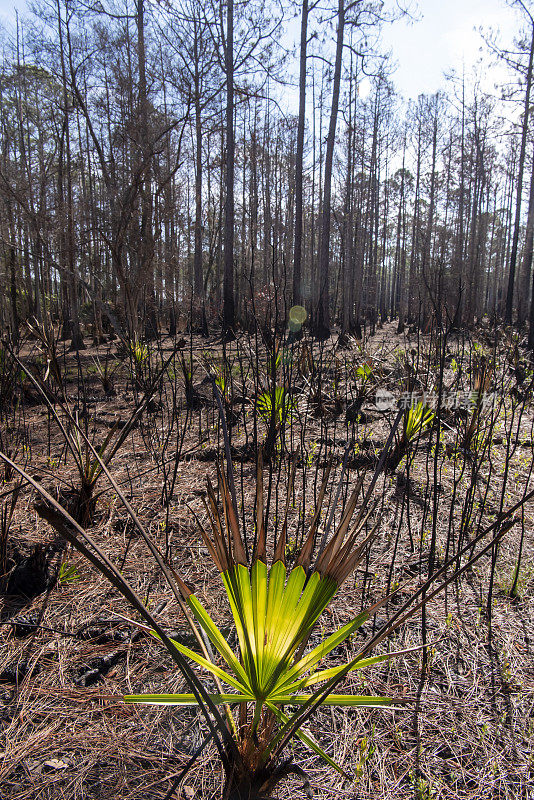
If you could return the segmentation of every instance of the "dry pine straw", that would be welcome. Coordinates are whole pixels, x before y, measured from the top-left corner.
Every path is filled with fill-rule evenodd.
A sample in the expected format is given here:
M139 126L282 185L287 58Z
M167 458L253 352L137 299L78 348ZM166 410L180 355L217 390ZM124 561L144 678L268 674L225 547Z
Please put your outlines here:
M293 750L294 758L308 773L317 798L454 798L530 800L534 797L534 673L532 656L534 623L532 561L534 546L531 506L525 510L525 575L519 600L511 601L505 594L517 553L517 530L503 544L499 557L490 635L481 609L491 561L486 559L460 584L427 609L431 659L425 682L421 682L421 655L415 653L348 678L341 691L420 697L416 709L393 712L324 709L314 716L309 726L328 752L356 777L348 784L297 743ZM164 797L176 775L203 738L204 726L197 710L126 706L110 696L135 691L181 691L184 683L160 645L144 636L133 642L98 643L44 630L16 639L9 625L2 625L0 673L17 663L29 665L29 674L18 683L1 685L3 756L0 772L0 795L3 800L50 799L148 800ZM118 480L132 478L134 507L163 549L169 534L171 561L209 607L219 625L230 624L217 573L210 568L184 500L201 510L199 498L207 472L213 475L213 466L190 458L179 465L170 531L163 530L165 515L160 503L161 482L137 430L112 469ZM39 612L41 624L57 631L75 632L85 623L111 617L114 610L129 615L127 604L75 553L68 552L62 557L77 568L79 580L56 587L18 610L8 598L3 616ZM137 535L133 535L123 510L107 493L99 505L99 517L92 532L119 565L129 541L124 573L142 595L148 594L153 608L170 596ZM408 512L417 552L411 553L404 515L393 577L415 587L419 581L418 546L424 508L416 500L425 496L427 465L423 447L410 473L415 490ZM385 584L405 490L387 479L380 536L366 568L372 577L368 600L378 599ZM192 768L178 797L216 797L221 778L215 749L210 745ZM317 639L361 609L362 572L344 586L317 632ZM33 498L27 492L18 503L12 531L19 543L50 542L51 533L32 511ZM32 468L44 475L45 485L55 483L48 471L42 410L33 409ZM441 472L438 520L438 553L444 548L454 473L451 465ZM518 450L512 460L514 475L507 504L519 499L529 471L523 452ZM118 656L98 683L87 687L76 685L76 678L103 656ZM395 649L421 644L420 614L390 644ZM497 499L504 466L498 447L493 455L491 502ZM159 617L172 629L185 633L184 620L170 601ZM383 443L387 427L377 418L369 422L360 435ZM331 655L331 665L349 657L365 640L359 635ZM245 507L253 506L253 466L244 465ZM299 781L289 780L278 789L279 797L299 797ZM194 450L199 435L192 424L183 446ZM307 436L321 438L321 422L310 420ZM531 408L519 435L530 436ZM390 342L376 339L376 352L391 350ZM304 488L297 485L296 506ZM69 475L63 465L56 474Z

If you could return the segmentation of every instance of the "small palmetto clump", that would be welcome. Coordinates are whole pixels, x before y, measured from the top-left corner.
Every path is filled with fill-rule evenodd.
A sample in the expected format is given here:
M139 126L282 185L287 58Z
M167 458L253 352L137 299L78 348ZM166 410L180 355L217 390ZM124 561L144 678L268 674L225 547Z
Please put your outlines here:
M268 391L259 395L256 401L256 407L265 424L269 425L274 411L274 420L279 429L293 413L296 408L289 392L285 387L277 386L274 391L274 404L273 401L273 393Z
M129 354L132 372L133 383L139 388L143 388L145 384L147 370L150 365L150 353L147 344L136 338L129 343Z
M141 341L136 339L130 343L130 351L136 368L142 369L146 362L149 356L149 353L147 345Z
M271 458L277 449L281 451L285 444L285 431L286 425L296 411L296 405L289 390L283 386L274 386L273 390L264 391L256 398L255 407L267 430L267 434L264 444L264 450L266 458Z
M48 324L40 323L34 318L31 323L27 321L26 325L31 335L36 341L38 348L43 356L46 360L46 366L43 377L43 382L46 382L49 378L53 380L62 395L64 391L64 379L63 370L58 351L58 336L54 331L53 327L48 321Z
M110 367L110 351L108 350L105 357L104 363L102 363L98 355L92 358L95 371L105 393L109 397L114 396L116 393L114 383L114 375L120 366L120 362L116 362L114 366Z
M292 569L286 566L287 520L295 468L290 476L283 527L274 548L272 563L268 566L266 524L264 516L262 467L260 458L257 471L256 508L256 548L249 566L235 508L223 469L218 469L218 486L222 507L221 513L214 488L209 481L206 505L211 527L211 535L201 527L202 538L221 576L237 632L240 653L235 653L195 594L181 583L190 610L224 661L224 667L213 663L176 640L175 648L229 687L228 691L210 695L213 703L227 706L228 723L236 744L239 757L228 780L235 797L262 797L275 780L277 759L289 737L295 735L339 772L344 772L302 726L301 716L315 704L345 706L387 706L393 702L392 698L331 693L330 689L352 670L360 669L391 657L392 653L369 658L357 658L347 663L316 671L317 665L361 626L383 601L360 614L306 653L306 645L321 615L343 583L363 557L376 534L378 522L359 540L373 510L365 500L352 523L362 485L361 479L346 502L338 529L326 544L323 540L313 564L312 558L316 544L328 477L328 468L322 483L316 511L308 534ZM171 694L127 695L125 701L172 705L194 705L198 702L192 693ZM233 717L228 706L239 705L239 725ZM314 694L305 692L307 688L322 685ZM297 707L294 713L288 707Z
M465 450L471 452L476 452L482 449L487 437L488 431L481 426L482 411L484 407L485 394L490 390L493 372L491 368L483 358L482 362L475 372L474 381L474 388L472 394L474 402L471 415L466 424L465 431L461 439L461 447Z
M387 468L390 470L395 470L404 456L408 453L410 449L424 433L429 430L434 421L435 413L420 401L416 405L412 405L404 412L401 432L397 439L394 447L387 459Z

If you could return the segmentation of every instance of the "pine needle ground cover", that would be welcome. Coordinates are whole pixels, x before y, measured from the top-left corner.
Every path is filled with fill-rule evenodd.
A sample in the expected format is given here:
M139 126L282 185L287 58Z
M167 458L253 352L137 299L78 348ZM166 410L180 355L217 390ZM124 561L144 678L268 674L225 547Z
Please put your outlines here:
M123 703L122 695L184 695L188 689L158 641L123 619L133 616L126 603L74 550L64 548L33 510L34 495L22 490L10 520L6 565L21 567L40 544L51 578L34 598L5 591L2 612L2 674L3 760L0 772L0 791L5 798L163 798L207 734L196 706L172 707ZM532 623L532 506L527 503L512 536L503 539L494 558L487 557L425 610L428 659L424 680L419 649L348 674L336 691L345 695L419 698L419 703L390 711L325 705L306 725L320 749L350 776L348 780L297 737L289 749L308 776L316 797L527 798L532 785ZM532 410L528 399L520 405L508 402L483 424L493 426L480 441L481 451L467 453L455 444L472 418L446 418L437 458L438 482L434 481L434 441L422 438L405 456L396 472L380 476L379 527L371 547L323 614L307 645L312 650L399 585L396 595L327 654L320 668L334 670L349 662L406 593L427 577L431 550L437 563L452 555L460 537L467 543L499 510L502 494L507 506L520 499L530 475L532 459ZM174 387L180 398L180 367L168 378L150 416L144 415L127 440L112 471L168 561L176 569L236 653L240 642L219 572L191 510L209 532L211 523L202 501L208 476L216 486L217 472L212 450L220 454L222 442L216 409L208 403L188 413L185 402L177 415L170 415ZM300 447L284 545L288 568L295 563L316 510L323 472L332 456L338 475L348 442L354 437L339 500L346 501L359 478L369 484L374 462L389 433L388 421L370 407L355 431L342 415L317 417L307 411L305 391L299 393L283 439L288 451L276 454L272 481L265 464L264 490L271 528L283 529L293 453ZM92 533L177 641L195 653L197 646L137 533L111 491L98 499ZM18 410L2 422L2 435L44 485L59 494L76 469L44 406L35 400L24 410L24 436ZM255 530L257 470L250 442L253 436L253 406L250 402L232 429L231 444L235 463L240 529ZM128 419L136 401L125 367L117 376L117 398L106 398L88 368L85 388L95 439L103 442L119 416ZM221 778L216 751L208 742L172 797L218 797ZM400 365L399 349L409 352L412 343L386 329L367 344L392 391ZM422 641L422 617L418 614L374 655L418 647ZM332 357L325 368L349 405L351 388L342 358L360 359L358 348ZM296 774L275 787L278 797L305 796ZM496 380L509 380L504 347L496 367ZM242 376L235 369L233 395L246 398ZM78 391L74 362L67 379L71 395ZM445 378L451 386L459 371L448 365ZM324 527L333 508L327 502L320 523ZM206 341L193 341L200 362ZM457 344L455 366L463 365L461 349ZM488 620L487 597L492 580L491 614ZM15 484L14 476L6 475L5 491ZM273 554L275 541L267 537L266 548ZM334 511L333 530L342 522Z

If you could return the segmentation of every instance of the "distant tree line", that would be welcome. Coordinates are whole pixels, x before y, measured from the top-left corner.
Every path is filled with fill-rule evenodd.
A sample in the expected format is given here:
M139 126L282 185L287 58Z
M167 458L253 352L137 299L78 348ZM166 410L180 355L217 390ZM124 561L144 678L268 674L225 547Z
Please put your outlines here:
M39 0L29 17L4 33L0 85L0 234L1 326L16 339L26 318L58 321L62 337L80 349L89 326L96 341L115 326L132 338L151 337L184 323L201 333L221 327L226 337L242 326L285 324L290 306L304 305L313 333L325 339L336 325L345 337L388 318L428 328L434 318L457 327L472 326L485 315L529 329L529 344L533 346L534 141L531 118L534 22L527 5L520 3L524 23L512 54L488 40L488 50L508 64L510 77L504 99L489 97L468 77L451 81L449 94L423 95L407 104L395 94L388 58L380 53L380 30L395 21L381 0L314 0L173 2L65 0ZM296 114L287 113L286 93L299 98ZM299 39L295 53L288 49L292 30Z

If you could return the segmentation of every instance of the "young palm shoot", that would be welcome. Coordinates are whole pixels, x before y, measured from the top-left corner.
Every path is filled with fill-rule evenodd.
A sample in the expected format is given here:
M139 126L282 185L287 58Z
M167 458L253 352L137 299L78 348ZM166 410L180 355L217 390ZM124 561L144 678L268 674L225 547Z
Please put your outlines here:
M129 342L129 347L128 347L134 382L136 386L142 388L145 380L145 374L150 358L150 353L147 344L136 338Z
M466 425L465 432L461 440L461 447L468 452L475 452L483 448L487 432L481 426L481 418L484 405L485 395L490 389L492 377L492 369L488 366L484 360L481 366L475 373L473 397L474 403L471 416Z
M251 565L247 563L246 553L230 491L223 470L218 468L218 488L222 506L221 514L214 488L208 480L206 505L211 529L210 534L200 525L202 538L220 574L237 631L239 653L234 652L196 595L186 587L187 603L192 613L222 658L223 666L213 664L178 641L172 641L179 653L210 672L229 688L226 693L209 695L214 703L240 706L240 724L234 731L239 758L227 780L235 797L261 797L271 786L277 770L272 755L278 742L276 732L277 722L283 727L289 720L287 706L307 707L317 698L306 690L334 679L343 672L360 669L392 657L393 653L355 660L339 666L316 670L319 663L362 625L384 600L360 614L305 653L306 645L321 615L343 583L363 557L376 534L378 523L373 524L368 534L362 534L374 509L364 502L353 520L362 484L360 480L347 501L337 530L319 553L312 567L312 557L317 538L328 477L323 479L317 508L308 533L294 567L288 570L285 559L287 520L292 483L290 478L283 527L275 547L271 565L268 567L266 527L263 511L263 480L261 458L257 470L256 515L257 541ZM395 700L387 697L327 694L321 705L380 707L391 705ZM125 696L125 701L180 706L195 705L198 700L190 693L176 694L137 694ZM343 770L319 745L307 730L299 726L294 733L302 742L343 775Z
M283 369L280 375L279 373L283 363L281 339L271 345L268 349L267 370L265 387L260 377L260 389L255 400L255 410L261 418L267 429L267 435L263 447L265 456L270 459L278 446L282 449L284 445L284 433L286 424L296 410L296 405L288 388L283 385Z
M74 461L79 477L79 484L75 489L75 501L71 510L76 521L85 527L91 525L93 521L98 497L95 493L95 488L100 477L120 450L135 425L140 418L153 395L159 380L168 366L174 354L172 354L147 388L143 399L131 413L125 424L121 426L119 420L113 425L100 447L95 448L89 440L87 433L79 423L78 414L71 411L66 401L57 403L64 414L63 418L49 398L44 384L31 374L27 373L29 379L41 395L64 436L66 445ZM18 365L24 368L18 357L13 356Z
M295 406L290 394L286 388L281 386L276 386L274 393L274 405L273 402L273 393L269 392L265 392L259 395L256 401L256 406L259 413L266 425L269 425L273 412L277 428L280 429L288 418L294 413Z
M410 406L405 412L403 418L403 423L401 432L397 439L394 447L387 459L387 468L393 472L398 466L401 460L414 446L422 435L428 431L433 423L436 414L429 408L420 401L414 406Z
M103 365L98 355L98 354L92 359L97 376L102 385L104 391L108 397L116 395L116 393L114 386L114 375L120 366L120 362L118 360L114 366L110 368L110 351L108 350L105 357Z

